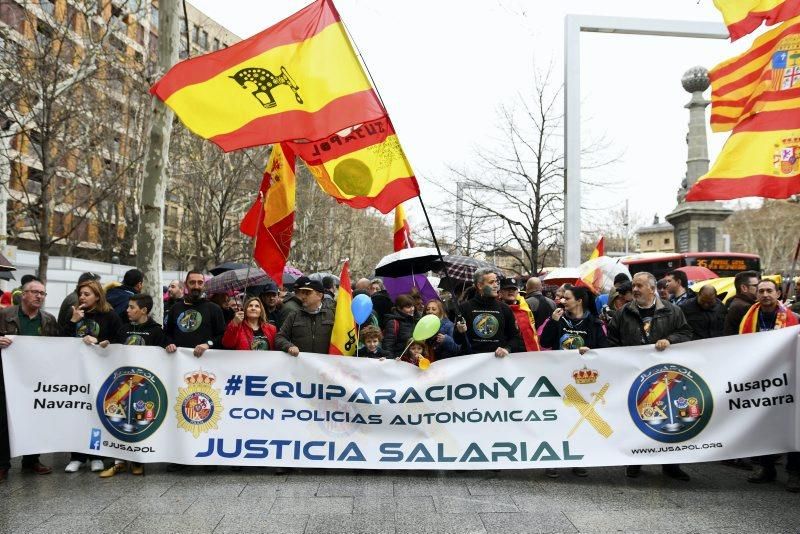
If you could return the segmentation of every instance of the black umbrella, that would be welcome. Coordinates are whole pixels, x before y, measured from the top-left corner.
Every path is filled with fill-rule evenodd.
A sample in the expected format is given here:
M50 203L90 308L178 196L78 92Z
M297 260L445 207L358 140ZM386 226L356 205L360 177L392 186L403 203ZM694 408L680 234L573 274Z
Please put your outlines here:
M392 254L390 254L381 259L375 269L375 276L398 277L416 274L423 274L429 271L438 269L441 265L436 249L428 247L415 247L401 250Z
M7 280L5 281L15 280L15 279L12 272L10 271L6 270L4 271L0 271L0 280Z
M246 264L234 262L225 262L209 270L212 275L216 276L224 272L241 269L245 269L249 266Z

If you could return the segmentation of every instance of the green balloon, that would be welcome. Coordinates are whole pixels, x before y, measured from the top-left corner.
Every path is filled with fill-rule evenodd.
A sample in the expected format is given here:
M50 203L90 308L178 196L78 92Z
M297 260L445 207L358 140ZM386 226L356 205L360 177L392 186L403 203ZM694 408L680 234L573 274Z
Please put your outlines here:
M441 323L440 319L434 315L426 315L420 319L416 325L412 336L415 341L424 341L436 335L440 329Z

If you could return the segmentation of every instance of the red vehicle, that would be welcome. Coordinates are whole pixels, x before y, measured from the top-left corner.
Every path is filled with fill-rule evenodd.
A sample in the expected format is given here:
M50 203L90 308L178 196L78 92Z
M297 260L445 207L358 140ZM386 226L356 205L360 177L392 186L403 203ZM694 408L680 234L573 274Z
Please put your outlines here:
M716 252L697 252L695 253L647 253L626 257L622 261L629 269L631 275L644 271L652 273L658 280L674 269L687 266L696 266L708 268L720 277L732 277L743 271L751 270L761 273L760 257L756 254Z

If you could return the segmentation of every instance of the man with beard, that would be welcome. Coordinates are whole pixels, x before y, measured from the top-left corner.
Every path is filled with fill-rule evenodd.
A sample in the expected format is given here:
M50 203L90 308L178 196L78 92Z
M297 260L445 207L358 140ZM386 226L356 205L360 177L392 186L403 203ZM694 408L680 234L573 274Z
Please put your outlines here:
M624 306L610 322L608 328L608 342L610 346L636 346L654 344L657 351L664 351L672 344L692 340L692 331L679 307L662 299L656 294L657 282L653 274L641 272L634 275L632 284L634 300ZM689 475L682 470L678 464L661 465L663 474L671 478L684 481L690 481ZM641 465L626 466L626 475L631 478L637 478L641 472Z
M496 357L505 357L516 348L522 345L514 314L507 304L498 300L498 294L500 283L498 276L492 269L477 269L474 275L474 280L476 291L475 296L461 305L461 311L463 316L456 324L454 336L456 343L461 344L464 354L473 354L489 352L494 353Z
M734 279L735 294L728 303L728 305L723 333L726 336L738 334L741 321L752 305L756 303L757 289L759 282L758 274L754 271L744 271L737 274Z
M195 356L199 357L210 348L221 348L221 341L226 326L222 311L219 306L203 298L203 288L205 279L202 273L198 271L188 271L185 281L185 286L188 290L184 298L173 305L167 317L164 330L167 341L166 350L170 353L175 352L178 347L192 348Z
M184 295L184 284L179 280L171 280L167 288L167 299L164 303L164 321L165 321L172 306L177 302L183 299Z
M742 319L739 330L739 334L746 334L776 330L797 325L798 321L793 312L779 301L780 291L775 281L768 279L762 279L757 286L758 301L751 306ZM764 455L753 460L756 465L754 473L747 478L748 482L755 483L768 483L776 480L775 455ZM786 490L793 493L800 492L800 452L787 452L786 470L788 475Z

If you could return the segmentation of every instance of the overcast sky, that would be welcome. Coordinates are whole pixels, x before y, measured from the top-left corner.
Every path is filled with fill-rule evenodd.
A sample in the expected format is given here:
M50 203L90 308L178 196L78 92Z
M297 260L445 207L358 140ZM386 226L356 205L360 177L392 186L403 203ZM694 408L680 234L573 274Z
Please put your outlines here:
M535 69L546 70L550 64L557 83L563 82L564 17L567 13L722 22L711 0L671 0L667 3L641 0L564 0L557 2L531 0L335 0L337 6L375 80L418 178L427 204L434 207L445 198L430 181L449 183L448 166L462 167L476 161L476 150L497 144L498 108L512 104L530 91ZM621 155L619 161L593 178L616 185L596 190L582 205L603 210L622 206L629 198L632 212L650 222L655 213L662 217L674 209L676 193L685 172L688 111L683 108L690 98L680 85L681 75L695 64L709 68L745 49L752 40L746 38L734 44L722 40L652 37L583 33L581 64L584 138L603 136L611 145L609 156ZM191 0L199 9L244 39L307 5L310 0ZM728 134L709 133L711 159L715 157ZM412 227L425 225L417 202L408 202ZM593 230L603 211L584 214L583 231Z

